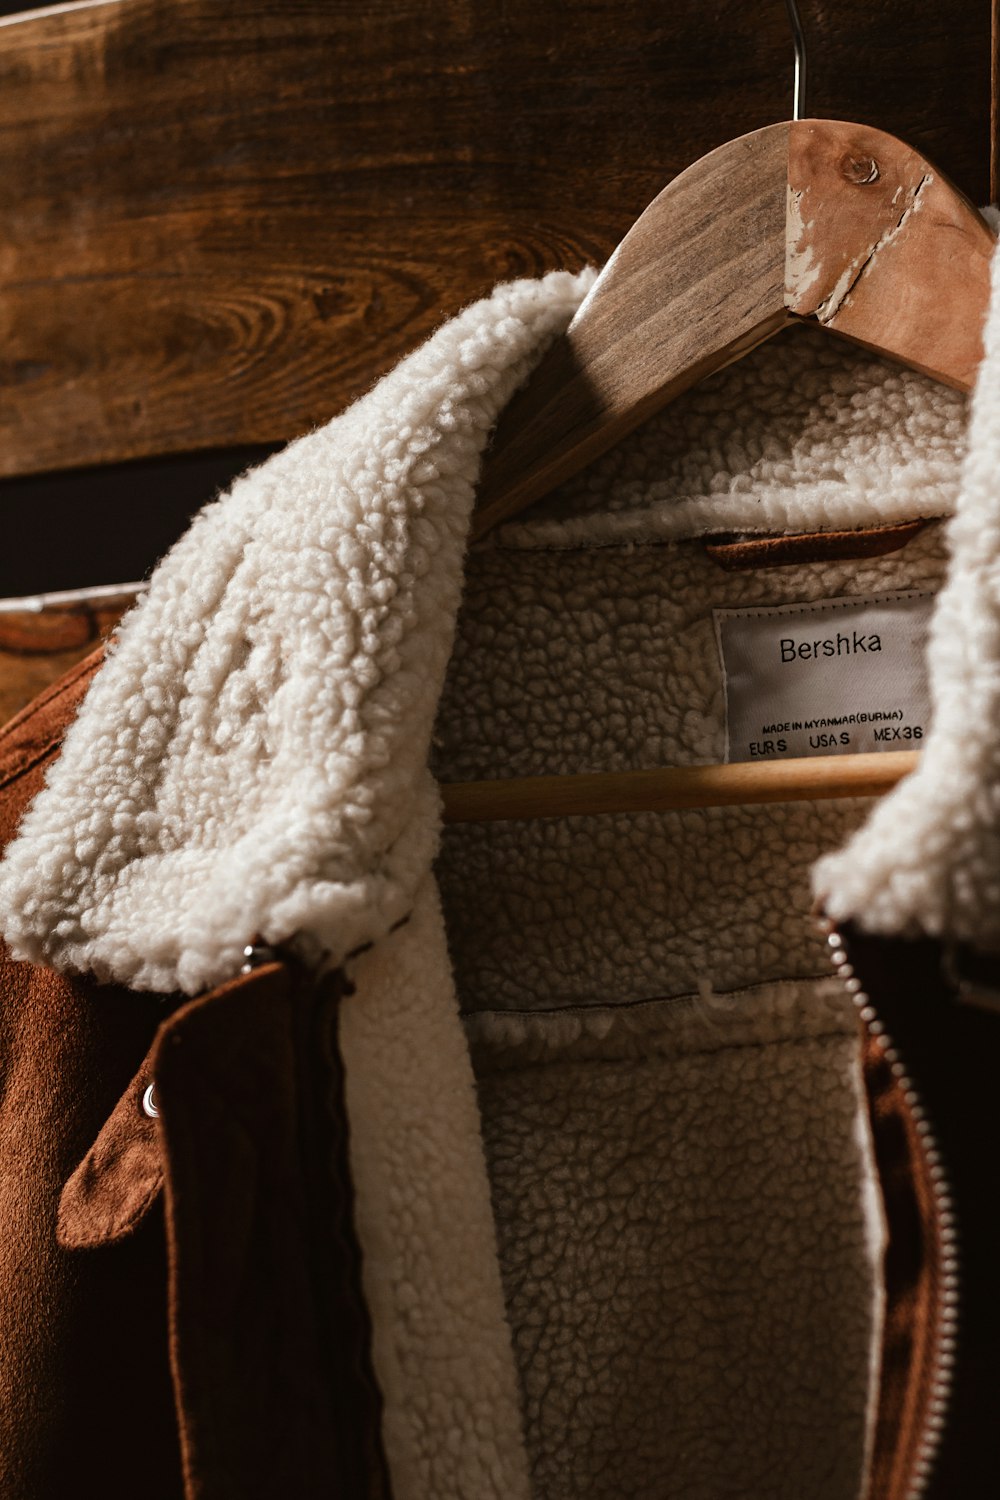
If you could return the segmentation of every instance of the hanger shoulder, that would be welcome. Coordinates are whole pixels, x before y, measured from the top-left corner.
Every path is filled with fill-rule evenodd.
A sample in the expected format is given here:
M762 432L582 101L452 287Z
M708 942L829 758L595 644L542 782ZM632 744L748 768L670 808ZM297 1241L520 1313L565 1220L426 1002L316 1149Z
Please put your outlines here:
M522 509L599 454L686 387L738 357L791 319L784 302L786 172L789 125L783 122L729 142L688 167L657 196L616 249L568 329L545 356L528 383L506 406L485 462L472 529L473 538Z
M977 209L947 178L911 147L880 130L839 121L809 120L792 123L789 137L786 299L789 310L958 389L970 390L982 355L982 328L988 303L990 263L996 236Z
M680 392L735 359L794 319L807 319L960 389L970 389L979 361L995 235L972 204L918 152L884 132L850 122L811 120L775 124L729 142L689 167L660 193L614 252L564 335L554 344L526 385L505 408L485 460L471 532L473 540L520 511L598 456Z

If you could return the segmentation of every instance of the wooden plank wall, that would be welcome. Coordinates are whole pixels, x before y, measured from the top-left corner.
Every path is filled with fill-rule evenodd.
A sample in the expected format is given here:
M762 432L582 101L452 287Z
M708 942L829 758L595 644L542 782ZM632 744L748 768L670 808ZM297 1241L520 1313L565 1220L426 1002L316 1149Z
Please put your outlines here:
M656 0L372 0L361 6L306 0L101 0L0 23L0 489L7 536L0 593L114 580L142 571L216 486L259 454L334 414L460 306L502 278L603 261L647 202L685 165L725 139L790 114L791 44L783 0ZM989 197L991 0L800 0L810 51L809 113L868 121L912 141L979 203Z

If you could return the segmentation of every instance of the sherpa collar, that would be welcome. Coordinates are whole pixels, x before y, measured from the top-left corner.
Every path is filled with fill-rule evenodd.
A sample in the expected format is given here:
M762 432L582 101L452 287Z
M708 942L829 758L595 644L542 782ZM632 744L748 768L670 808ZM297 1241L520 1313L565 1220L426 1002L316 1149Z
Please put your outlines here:
M504 284L451 320L347 411L239 478L225 496L206 507L156 570L147 593L126 618L0 871L0 924L15 956L143 989L195 993L236 973L247 941L296 942L331 964L383 934L405 914L437 851L439 795L427 768L429 739L454 635L468 525L483 447L501 409L583 298L597 274L590 269ZM936 604L929 648L933 725L918 772L882 802L850 844L817 864L816 887L832 916L859 916L875 930L946 934L985 946L1000 942L1000 295L996 273L956 515L950 529L951 570Z
M143 989L195 993L238 972L248 940L283 943L294 936L334 964L403 917L437 847L439 797L427 767L430 732L454 635L468 522L482 451L500 410L554 335L565 327L596 274L589 270L507 283L451 320L348 410L239 478L227 495L207 506L155 571L148 591L125 620L0 871L0 923L15 956Z

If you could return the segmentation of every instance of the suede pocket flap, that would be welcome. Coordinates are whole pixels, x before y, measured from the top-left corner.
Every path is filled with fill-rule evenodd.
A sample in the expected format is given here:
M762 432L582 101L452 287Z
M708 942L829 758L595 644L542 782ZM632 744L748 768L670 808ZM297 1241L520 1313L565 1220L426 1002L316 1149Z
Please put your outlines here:
M148 1071L143 1067L130 1084L91 1147L62 1190L59 1206L56 1232L58 1243L65 1248L84 1248L117 1242L129 1235L144 1219L160 1194L164 1177L156 1120L148 1111L144 1101L150 1082Z

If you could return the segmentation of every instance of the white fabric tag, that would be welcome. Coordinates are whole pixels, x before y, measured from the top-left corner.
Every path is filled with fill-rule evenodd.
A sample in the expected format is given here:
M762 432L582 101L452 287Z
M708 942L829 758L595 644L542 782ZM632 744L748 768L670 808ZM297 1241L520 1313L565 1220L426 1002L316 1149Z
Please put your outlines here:
M928 729L929 705L925 659L926 634L934 595L925 592L897 591L866 598L844 598L763 608L713 610L725 687L728 762L918 748Z

